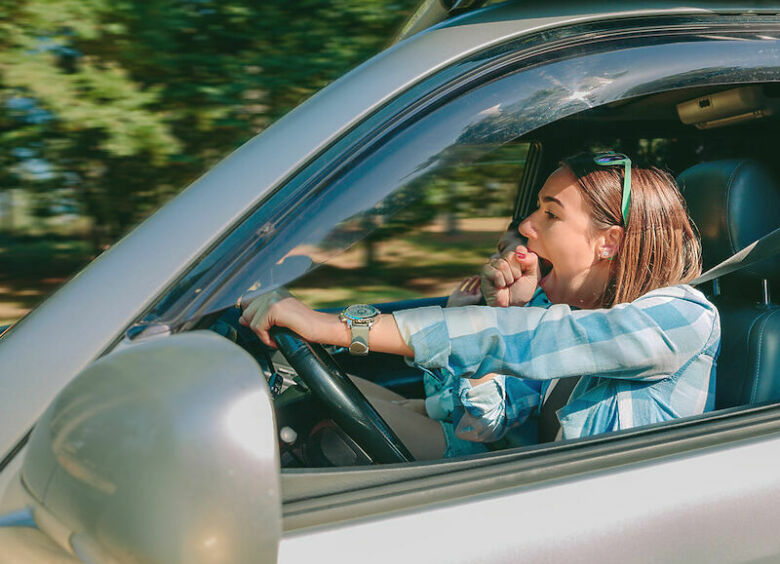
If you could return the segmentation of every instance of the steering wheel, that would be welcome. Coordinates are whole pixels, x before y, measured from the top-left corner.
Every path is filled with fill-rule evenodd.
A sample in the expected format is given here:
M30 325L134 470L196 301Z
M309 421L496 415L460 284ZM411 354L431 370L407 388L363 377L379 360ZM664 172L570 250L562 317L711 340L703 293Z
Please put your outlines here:
M409 462L415 460L407 448L350 379L321 345L304 341L300 336L286 328L272 327L270 333L282 354L340 427L360 445L373 461L381 463Z

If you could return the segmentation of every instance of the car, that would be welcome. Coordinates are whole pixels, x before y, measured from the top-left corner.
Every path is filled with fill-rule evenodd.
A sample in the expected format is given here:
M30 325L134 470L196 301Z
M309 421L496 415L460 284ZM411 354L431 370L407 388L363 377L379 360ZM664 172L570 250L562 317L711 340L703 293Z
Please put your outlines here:
M0 338L0 559L5 562L489 562L742 562L780 559L778 503L780 496L780 316L770 288L780 280L777 253L699 287L719 306L723 335L715 412L586 438L518 446L446 460L416 461L350 383L347 374L357 374L411 398L422 396L421 375L400 359L374 353L354 358L337 348L312 345L283 330L275 334L281 353L268 348L237 322L242 303L283 286L313 306L332 312L354 302L373 303L383 311L442 304L459 279L477 272L510 222L531 211L543 180L561 158L580 150L616 149L675 173L702 238L705 269L761 242L780 225L776 138L780 130L780 18L777 6L762 2L559 3L544 6L512 1L497 4L424 2L398 42L329 86L232 154L96 260Z

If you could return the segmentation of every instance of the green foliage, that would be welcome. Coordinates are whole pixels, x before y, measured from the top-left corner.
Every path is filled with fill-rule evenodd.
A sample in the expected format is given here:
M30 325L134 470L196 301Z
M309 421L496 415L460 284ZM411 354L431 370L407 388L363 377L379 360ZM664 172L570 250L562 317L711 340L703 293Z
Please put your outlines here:
M0 191L20 187L40 196L39 212L44 216L51 191L71 190L82 212L92 218L96 245L110 242L218 160L323 86L381 49L417 1L401 0L390 4L376 0L315 0L254 2L243 0L0 0ZM29 170L32 160L47 163L46 174Z

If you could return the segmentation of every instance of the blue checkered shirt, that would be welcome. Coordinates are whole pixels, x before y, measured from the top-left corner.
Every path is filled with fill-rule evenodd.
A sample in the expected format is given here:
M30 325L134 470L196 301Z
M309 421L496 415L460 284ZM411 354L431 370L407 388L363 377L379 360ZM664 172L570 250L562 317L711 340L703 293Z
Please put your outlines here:
M475 442L495 442L538 410L551 379L581 376L566 405L557 412L561 425L563 438L581 437L699 414L714 407L716 358L719 350L720 328L717 310L700 292L685 284L651 291L631 303L620 304L608 309L578 310L563 304L551 304L540 290L526 307L499 308L480 306L453 308L427 307L393 313L404 341L414 350L414 363L426 372L426 407L430 417L453 424L457 437ZM491 381L473 387L469 381L491 373L500 374Z

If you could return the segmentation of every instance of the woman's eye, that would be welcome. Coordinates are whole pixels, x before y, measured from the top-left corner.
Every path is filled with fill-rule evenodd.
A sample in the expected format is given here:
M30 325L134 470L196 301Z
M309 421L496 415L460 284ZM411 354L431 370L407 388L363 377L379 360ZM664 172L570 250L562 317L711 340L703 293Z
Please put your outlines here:
M547 218L553 219L557 219L557 216L553 213L549 211L545 211L545 214L549 217Z

